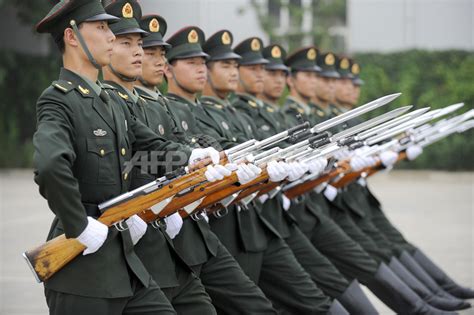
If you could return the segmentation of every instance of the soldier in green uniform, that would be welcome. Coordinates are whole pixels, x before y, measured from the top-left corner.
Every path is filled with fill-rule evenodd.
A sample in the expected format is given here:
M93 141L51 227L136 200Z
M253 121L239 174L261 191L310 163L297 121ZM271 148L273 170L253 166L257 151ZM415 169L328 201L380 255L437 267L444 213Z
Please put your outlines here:
M392 245L380 231L375 226L371 220L368 212L369 206L365 196L364 188L359 184L364 181L359 181L348 185L342 189L340 191L331 203L333 211L331 212L334 219L349 236L358 243L378 262L384 262L411 288L421 297L430 304L441 309L448 310L457 310L469 307L469 304L461 300L455 298L445 293L441 288L425 277L419 278L415 277L417 273L409 267L413 264L404 265L396 256L401 250L395 251ZM346 86L347 91L339 91L339 99L345 99L347 104L351 103L352 86ZM343 64L344 58L341 58L339 70L343 76L350 70L353 78L352 68L353 60L349 60L349 70ZM388 165L384 156L385 152L380 155L383 164ZM401 255L401 260L410 259Z
M298 261L309 274L315 283L322 289L324 293L337 300L351 313L358 314L372 314L377 312L362 291L356 279L350 284L331 262L316 249L296 224L296 218L288 212L290 200L280 193L269 199L268 195L260 198L263 205L263 214L267 219L279 232L294 254ZM260 140L278 132L281 125L285 124L284 115L276 103L281 96L285 87L286 77L289 72L288 67L283 63L287 56L285 51L280 45L270 45L263 49L262 55L270 62L265 67L263 95L269 102L263 102L264 108L259 108L243 104L236 108L248 114L258 126L267 126L267 128L261 128L256 138ZM314 161L320 163L318 172L326 165L325 161ZM312 165L308 168L317 168L318 166Z
M197 221L185 218L183 230L174 240L175 246L192 268L198 272L206 289L218 311L227 314L253 313L258 314L272 314L276 313L271 303L262 292L244 273L236 261L229 253L227 249L210 229L207 216ZM182 29L167 40L173 47L166 53L170 64L166 73L169 89L169 108L176 120L180 122L181 132L192 142L207 142L207 145L226 146L234 143L233 139L223 140L218 132L213 130L218 125L207 112L205 108L196 98L196 93L204 88L206 81L206 72L205 59L209 56L202 51L201 45L204 41L204 34L199 28L190 26ZM241 165L237 171L240 180L250 180L258 173ZM191 243L195 240L203 238L203 245ZM199 80L204 71L204 81ZM225 125L220 124L220 128L224 129Z
M159 137L148 128L132 117L122 104L114 102L97 80L100 69L109 64L115 37L106 23L117 18L107 14L99 1L91 0L60 1L37 26L37 32L52 34L62 54L63 64L59 77L39 98L37 104L37 130L34 136L34 152L35 178L41 193L48 201L49 206L56 216L52 224L48 240L64 233L67 238L75 238L87 247L83 254L78 257L45 282L46 299L51 314L155 314L159 312L171 314L175 312L164 295L134 252L133 246L146 231L146 224L135 215L122 224L126 229L109 228L97 220L101 213L96 205L129 190L130 180L124 164L131 159L133 152L140 150L149 151L175 152L186 159L195 157L188 148ZM198 154L199 159L208 154Z
M243 264L243 267L262 288L265 293L283 310L302 311L311 309L304 305L318 300L312 298L302 302L288 301L289 298L301 300L301 294L310 294L311 290L319 295L318 299L322 300L323 295L312 289L307 275L299 268L295 268L290 266L298 264L295 258L286 245L278 239L268 238L266 249L257 251L257 244L249 238L253 234L245 231L251 225L261 230L256 219L247 221L253 211L257 214L256 218L273 230L259 212L274 211L278 219L271 223L276 223L280 220L285 220L278 198L273 199L277 202L268 201L268 206L274 204L278 208L263 210L258 209L255 204L248 205L248 209L238 207L236 212L233 207L227 216L216 220L211 219L212 228L222 238L231 244L238 261ZM204 99L213 117L218 121L229 121L229 115L240 120L251 120L255 126L245 140L254 138L261 139L273 135L277 129L285 127L274 119L271 113L275 112L271 106L265 108L253 107L263 103L253 95L263 92L261 88L255 89L255 82L249 82L249 76L240 76L241 91L245 91L245 94L239 93L233 106L228 105L224 108L219 100L218 94L224 99L230 92L235 91L235 86L229 87L222 93L217 93L227 80L226 74L222 68L228 60L222 60L235 58L231 50L232 40L222 41L223 35L231 32L223 31L217 33L210 37L204 46L205 51L212 57L208 62L208 84L204 92ZM234 51L240 53L239 62L239 73L243 68L250 67L254 69L244 69L248 74L258 69L262 62L266 62L261 56L261 41L256 38L251 38L242 42ZM270 275L277 270L289 269L285 272L281 272L278 288L270 286L267 279L272 278L274 283L276 278ZM250 111L242 110L241 106L264 110L265 119L259 118L259 114L255 115ZM233 241L228 234L229 227L239 224L240 236L235 232ZM266 264L266 260L281 260L285 265L279 266ZM277 292L282 286L295 293L287 293L288 297L281 298L283 292ZM256 267L252 262L261 263L254 259L262 256L263 263L261 268ZM286 279L282 274L287 274L294 279L299 279L299 285L295 284L294 280ZM239 131L230 126L228 137ZM279 259L272 259L273 252L281 252ZM334 312L339 302L335 301L329 312ZM244 244L244 249L236 243L240 238ZM233 79L237 79L235 68L228 72L234 74ZM237 222L231 221L237 214ZM318 310L322 310L323 306L319 306ZM271 171L267 168L272 178ZM251 241L256 244L251 246ZM272 252L267 251L272 248Z
M116 36L114 51L111 63L104 71L104 77L112 88L111 92L123 100L124 104L130 111L134 115L157 134L167 139L176 141L173 132L174 125L165 108L158 100L146 94L142 98L139 91L133 87L135 80L139 77L143 78L142 67L149 66L150 58L142 56L150 51L143 52L142 46L153 47L158 54L165 44L159 31L160 26L163 34L166 30L166 22L160 16L148 16L142 20L143 28L150 33L143 39L139 36L145 32L138 23L141 17L141 10L139 4L134 1L122 1L118 0L106 7L106 12L121 18L119 22L112 24L111 28ZM135 247L136 253L169 300L176 311L180 314L188 314L190 309L201 314L214 314L215 310L201 282L175 252L170 239L162 228L171 234L169 230L174 226L176 220L181 220L179 214L175 213L162 221L149 224L146 234ZM150 175L151 171L140 162L148 162L148 158L143 161L138 160L132 171L130 190L154 181L155 177ZM133 10L133 16L128 18L123 16L123 8L129 3ZM138 61L140 67L132 67ZM156 80L152 75L150 80ZM147 78L151 75L147 72Z
M330 104L334 99L336 82L340 77L339 73L336 70L336 56L331 52L317 53L317 65L322 69L317 75L315 90L315 94L311 101L312 114L326 119L327 114L331 111Z
M346 234L338 225L339 215L346 221L347 215L334 210L333 206L328 202L328 198L332 200L337 192L334 187L322 185L309 194L293 201L290 211L294 214L301 228L310 239L315 247L323 254L349 279L357 278L366 285L383 301L393 309L400 312L415 312L421 304L423 308L435 310L421 300L419 296L389 269L385 264L381 264L375 260L357 243ZM308 55L308 50L299 50L297 58L287 58L287 65L291 67L294 62L296 66L294 72L298 69L312 69L316 58L312 53ZM287 103L286 112L290 120L296 120L295 116L300 115L305 119L310 120L316 117L309 117L310 110L291 99ZM305 86L296 86L293 95L306 91ZM290 96L292 85L290 85Z
M459 286L451 279L438 267L420 250L406 241L401 234L390 223L380 208L380 204L367 187L367 182L362 178L350 185L347 189L351 191L351 194L346 194L347 204L357 209L362 215L353 217L355 222L358 226L366 235L372 239L379 248L386 248L390 250L392 255L399 257L401 261L410 272L414 275L427 287L433 292L446 298L453 300L454 309L468 308L468 304L452 298L452 296L445 294L445 291L459 298L467 298L472 297L472 292L469 296L470 289ZM352 91L353 96L351 105L356 106L360 91L360 87L363 83L359 76L360 72L360 66L351 59L351 71L354 77ZM413 147L407 149L407 154L410 160L415 158L422 152L417 148ZM390 262L396 269L395 261ZM435 281L436 277L440 280ZM428 274L426 271L432 271Z

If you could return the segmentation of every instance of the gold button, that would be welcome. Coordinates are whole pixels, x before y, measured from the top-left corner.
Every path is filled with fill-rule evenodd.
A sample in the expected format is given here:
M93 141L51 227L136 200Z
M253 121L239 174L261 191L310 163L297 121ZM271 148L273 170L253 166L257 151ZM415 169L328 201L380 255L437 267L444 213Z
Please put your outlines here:
M126 180L127 180L128 176L128 173L124 173L123 179Z
M121 153L124 157L126 153L126 149L124 148L121 149Z
M100 155L103 156L105 155L105 150L103 149L100 150Z

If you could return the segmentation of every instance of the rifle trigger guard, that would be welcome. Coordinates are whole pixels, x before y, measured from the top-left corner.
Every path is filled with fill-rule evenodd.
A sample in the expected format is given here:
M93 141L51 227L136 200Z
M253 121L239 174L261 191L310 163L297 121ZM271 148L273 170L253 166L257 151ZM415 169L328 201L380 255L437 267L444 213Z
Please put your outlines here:
M155 229L163 229L163 231L165 231L167 227L167 225L165 221L161 219L158 219L154 221L149 224Z
M123 224L124 222L124 220L120 221L112 225L120 232L126 231L128 228L128 226Z
M202 211L198 211L198 212L193 213L190 215L191 219L195 221L199 221L203 219L204 217Z
M228 214L228 208L226 207L223 208L218 210L214 212L213 211L213 216L218 219L223 217Z

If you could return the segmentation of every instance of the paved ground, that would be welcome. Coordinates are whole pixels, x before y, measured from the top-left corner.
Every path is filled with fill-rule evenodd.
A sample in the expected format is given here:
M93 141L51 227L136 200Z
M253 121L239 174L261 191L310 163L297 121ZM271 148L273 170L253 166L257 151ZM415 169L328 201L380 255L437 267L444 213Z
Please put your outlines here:
M446 270L455 280L474 288L474 173L415 172L395 171L388 174L380 174L371 179L369 183L375 193L383 203L386 212L411 241L417 244ZM45 239L52 216L45 201L40 196L32 179L32 171L0 172L0 315L19 314L23 315L36 314L47 314L47 309L44 301L42 285L36 283L28 268L21 258L22 251L39 244ZM392 313L368 293L383 315ZM461 314L474 314L474 311L466 311Z

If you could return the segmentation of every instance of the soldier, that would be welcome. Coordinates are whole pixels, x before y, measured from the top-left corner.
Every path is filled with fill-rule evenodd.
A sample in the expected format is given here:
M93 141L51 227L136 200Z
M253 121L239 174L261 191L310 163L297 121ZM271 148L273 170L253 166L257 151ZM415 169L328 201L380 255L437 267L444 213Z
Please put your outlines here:
M317 75L315 90L315 96L311 100L312 115L321 119L326 117L326 113L330 113L330 103L334 100L336 91L336 82L340 77L339 73L336 70L336 56L331 52L317 53L317 65L322 69Z
M386 217L381 209L381 205L368 188L366 180L362 178L352 185L352 188L359 193L357 200L353 200L354 204L362 211L365 211L365 216L367 220L359 221L358 226L369 236L374 240L378 247L390 248L393 255L397 256L407 269L434 292L443 295L443 290L452 295L458 298L464 299L474 297L474 293L471 289L459 286L443 271L438 267L419 249L407 242L400 232L394 227ZM352 61L351 66L351 71L354 77L353 82L353 95L352 106L356 106L360 92L360 86L364 83L360 76L360 67L358 63ZM407 149L407 155L410 160L415 159L423 150L414 146ZM468 307L468 303L459 303L461 307Z
M287 247L276 234L273 226L269 225L261 216L260 211L254 203L247 206L231 206L227 215L218 219L211 218L211 226L216 233L230 249L245 271L262 289L280 311L294 313L335 312L340 305L335 301L333 307L328 300L311 281L309 277L303 270ZM210 37L204 45L205 52L211 56L208 62L208 83L204 91L204 105L216 122L216 131L220 130L230 118L225 114L231 112L236 121L247 121L252 118L237 112L228 103L225 110L220 99L227 97L230 92L235 91L237 81L242 91L249 92L249 90L257 92L254 82L249 82L249 76L243 77L238 82L236 58L240 65L238 71L248 67L254 68L246 70L248 75L265 61L261 54L261 41L257 38L246 39L231 52L232 36L229 31L223 30ZM231 139L241 131L230 123L220 131L221 135ZM240 101L247 100L262 102L251 95L239 93L236 99ZM247 139L258 138L246 128ZM281 270L277 278L276 274L277 270ZM268 166L267 171L271 174ZM287 291L280 288L287 288Z
M337 209L330 203L337 196L337 190L329 185L322 185L308 195L292 201L290 212L294 214L301 228L310 239L314 246L323 254L349 279L357 278L366 285L385 303L397 312L421 312L417 309L420 305L426 310L437 312L434 308L421 301L419 296L398 277L383 263L374 259L357 243L346 234L344 230L339 227L339 220L349 221L347 214ZM294 55L287 58L287 65L296 72L308 69L315 72L314 67L316 56L308 52L315 47L311 47L297 51ZM295 115L301 115L303 119L312 120L306 114L311 112L301 103L297 103L293 97L286 104L286 113L290 116L288 120L296 120ZM297 95L307 92L306 84L298 85L301 81L295 80L290 83L290 95ZM431 301L436 298L424 291L426 299Z
M372 314L377 312L360 288L356 279L350 284L330 261L319 252L311 243L296 224L296 218L288 212L290 200L280 193L270 199L267 195L260 198L263 205L262 213L279 232L294 254L298 261L309 274L315 283L322 289L324 293L337 300L351 313L358 314ZM248 114L256 124L260 127L257 136L258 141L277 133L284 124L284 115L276 104L283 92L289 68L283 63L287 56L285 51L280 45L270 45L263 49L262 55L270 62L265 67L263 96L270 102L263 102L264 107L255 107L243 104L236 108ZM318 173L326 165L326 161L314 161L320 163ZM310 168L318 166L310 165Z
M192 268L198 272L206 289L218 311L228 314L254 313L259 314L275 314L276 312L261 290L245 275L239 265L229 253L227 249L210 229L207 216L197 221L190 219L184 219L184 227L182 231L174 240L175 246ZM197 93L203 90L206 80L206 67L205 62L208 57L202 50L201 46L204 41L204 33L198 27L190 26L182 29L169 38L167 42L173 46L167 53L169 67L166 72L168 87L169 108L176 120L180 122L180 130L188 141L195 142L205 141L209 145L225 148L234 144L232 139L223 139L215 129L217 124L196 97ZM259 173L254 169L243 164L238 166L237 175L242 182L250 180ZM193 240L204 238L203 244L193 244Z
M142 77L142 63L144 68L149 65L151 57L143 57L142 46L155 48L151 53L159 54L165 44L159 31L160 25L162 33L166 31L166 24L163 18L156 16L148 16L143 19L142 24L149 35L142 39L140 35L145 33L138 23L141 18L141 9L137 2L128 0L124 1L118 0L106 7L106 11L110 14L120 17L120 21L111 25L111 29L116 35L114 51L110 65L104 69L104 77L111 87L111 92L120 98L135 116L157 134L169 140L177 141L173 134L174 123L170 119L165 107L155 98L145 95L143 98L133 86L137 78ZM171 231L182 223L180 214L176 213L167 217L163 221L150 223L145 235L135 247L136 253L169 300L176 311L180 314L188 313L190 308L201 314L214 314L215 310L201 282L176 253L170 239L162 229L172 236L175 231ZM143 161L138 160L132 171L131 184L130 189L138 188L156 179L146 167L139 167ZM129 17L122 16L126 5L131 5L133 12L133 16ZM157 79L148 71L145 76L152 81ZM137 62L141 67L133 67ZM150 52L147 47L145 54Z
M160 312L171 314L175 312L156 283L150 276L134 252L133 246L145 232L147 226L137 215L123 222L124 229L109 228L97 220L100 215L98 204L127 191L130 183L128 173L124 166L136 150L170 152L175 152L185 160L193 161L217 153L209 149L191 152L188 148L156 136L152 131L132 117L122 104L114 102L97 81L99 70L109 64L115 37L106 23L117 18L107 14L98 0L71 0L66 2L59 2L37 25L37 32L52 34L62 54L64 68L60 72L59 79L43 92L37 103L38 126L34 137L35 153L34 157L35 179L55 216L47 239L53 238L64 233L67 238L75 238L87 248L82 255L78 257L45 282L46 300L51 314L121 314L147 314Z

